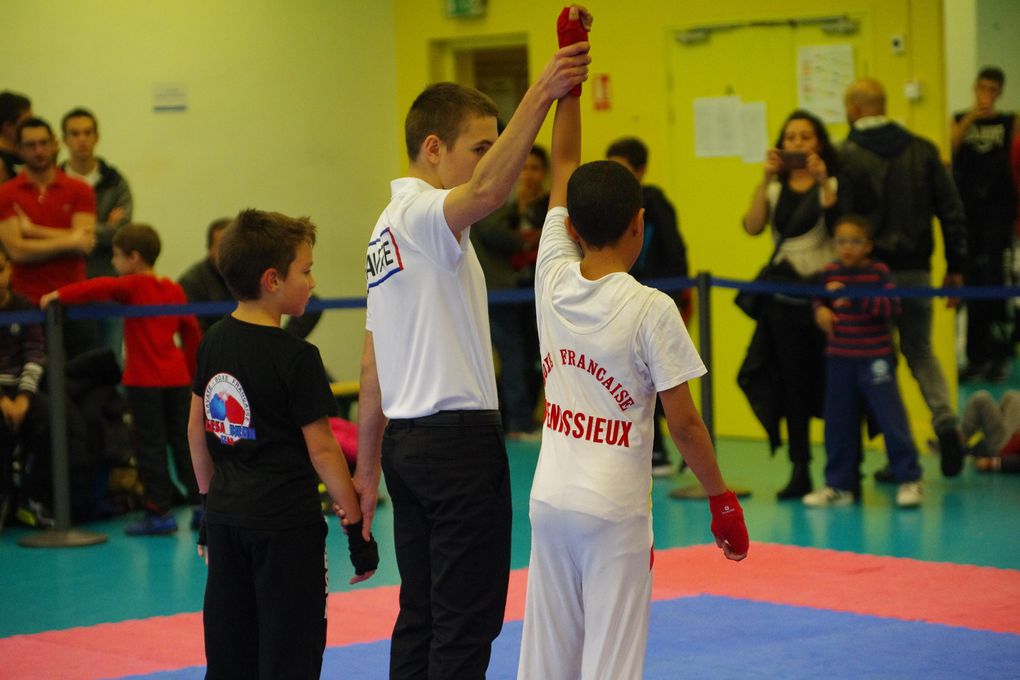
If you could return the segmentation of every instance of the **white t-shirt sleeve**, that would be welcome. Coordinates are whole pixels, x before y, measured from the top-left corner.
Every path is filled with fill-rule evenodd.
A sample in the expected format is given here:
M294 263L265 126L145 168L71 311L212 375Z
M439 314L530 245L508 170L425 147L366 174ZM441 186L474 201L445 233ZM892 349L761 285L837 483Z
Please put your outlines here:
M444 204L449 191L445 189L431 189L417 192L402 206L403 214L395 222L411 246L417 249L430 260L446 270L455 270L466 252L467 230L462 233L462 238L458 239L450 229L445 217Z
M675 303L666 294L658 293L638 332L639 351L648 368L651 379L658 393L707 374L707 370L690 337Z
M581 260L581 252L578 244L567 235L565 220L568 214L566 208L557 206L548 211L542 231L536 265L536 287L540 288L550 269L556 265L566 262L576 262Z

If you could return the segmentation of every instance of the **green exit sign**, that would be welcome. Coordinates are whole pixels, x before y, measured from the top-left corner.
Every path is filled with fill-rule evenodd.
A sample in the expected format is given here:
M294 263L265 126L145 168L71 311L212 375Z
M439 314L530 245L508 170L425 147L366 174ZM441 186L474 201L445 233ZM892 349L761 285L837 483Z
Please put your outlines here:
M479 17L484 16L487 8L487 0L446 0L446 12L448 17L460 18L467 17Z

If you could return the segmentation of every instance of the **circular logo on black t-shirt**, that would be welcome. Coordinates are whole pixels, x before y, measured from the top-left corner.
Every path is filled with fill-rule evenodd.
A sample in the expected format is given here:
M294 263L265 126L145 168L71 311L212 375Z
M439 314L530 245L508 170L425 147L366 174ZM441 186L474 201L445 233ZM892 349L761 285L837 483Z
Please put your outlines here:
M213 376L207 384L204 396L205 425L206 431L216 435L223 444L232 445L239 439L256 439L256 432L251 426L251 413L248 400L240 383L235 377L227 373L220 373Z

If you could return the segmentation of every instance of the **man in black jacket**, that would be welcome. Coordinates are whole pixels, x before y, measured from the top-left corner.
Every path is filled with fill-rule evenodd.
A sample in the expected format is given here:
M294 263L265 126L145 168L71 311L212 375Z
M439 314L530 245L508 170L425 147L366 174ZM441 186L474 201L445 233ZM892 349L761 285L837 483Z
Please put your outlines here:
M848 119L852 127L841 153L843 172L850 189L848 210L868 217L874 227L874 255L891 268L897 288L924 287L931 285L931 258L934 247L932 217L938 217L941 226L947 265L944 286L962 286L966 255L966 233L964 209L957 190L932 142L917 136L887 118L885 114L885 93L880 81L864 77L851 84L846 93L845 102ZM943 373L933 353L931 338L933 308L931 298L904 297L898 325L900 348L931 412L933 425L940 444L943 475L956 476L962 468L962 450L958 422ZM953 308L958 301L950 299L948 305ZM875 476L882 480L884 470Z

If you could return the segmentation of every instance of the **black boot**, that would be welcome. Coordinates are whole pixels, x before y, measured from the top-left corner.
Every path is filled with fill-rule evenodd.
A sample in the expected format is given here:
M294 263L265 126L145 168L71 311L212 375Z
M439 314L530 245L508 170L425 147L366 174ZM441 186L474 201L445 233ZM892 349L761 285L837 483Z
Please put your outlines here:
M799 499L813 490L813 486L808 463L804 462L794 462L792 470L791 477L786 487L777 492L777 498L781 500L795 499Z

